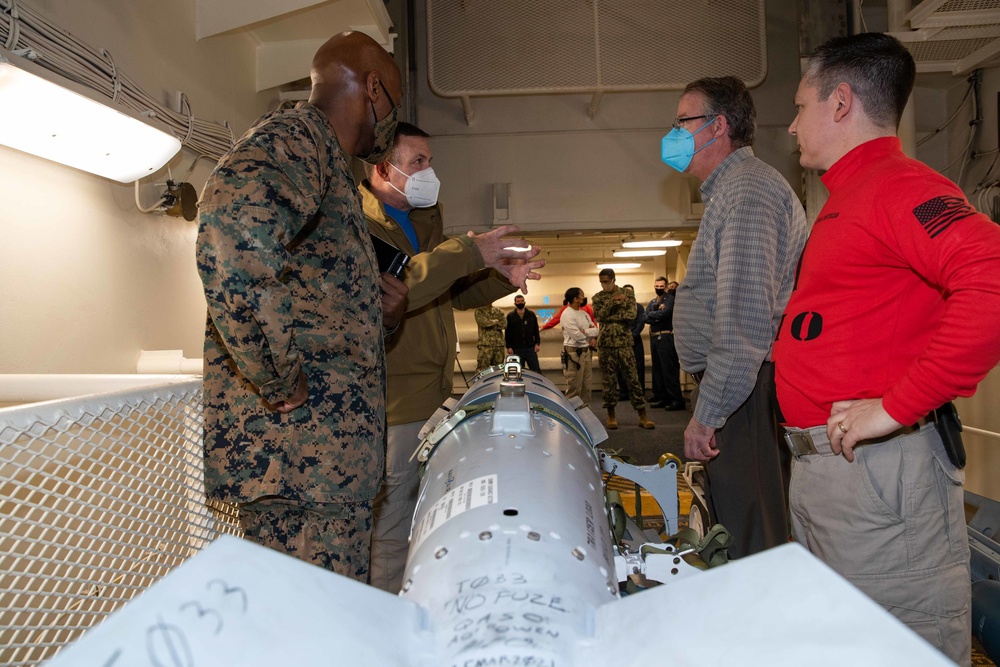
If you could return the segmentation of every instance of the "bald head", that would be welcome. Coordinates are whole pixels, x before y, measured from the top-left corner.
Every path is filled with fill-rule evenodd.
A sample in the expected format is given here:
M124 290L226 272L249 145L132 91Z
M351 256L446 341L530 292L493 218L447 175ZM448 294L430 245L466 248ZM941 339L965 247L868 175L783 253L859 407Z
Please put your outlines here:
M391 55L372 38L360 31L340 33L329 39L315 54L311 68L312 89L309 101L324 113L333 126L341 145L352 155L356 155L359 141L364 145L363 129L372 123L370 105L377 107L380 119L394 106L400 104L402 96L400 72Z
M369 71L375 71L385 80L389 80L393 73L398 79L399 71L390 54L372 38L361 32L354 31L341 33L332 37L318 50L313 59L310 73L314 90L339 83L347 79L363 78Z

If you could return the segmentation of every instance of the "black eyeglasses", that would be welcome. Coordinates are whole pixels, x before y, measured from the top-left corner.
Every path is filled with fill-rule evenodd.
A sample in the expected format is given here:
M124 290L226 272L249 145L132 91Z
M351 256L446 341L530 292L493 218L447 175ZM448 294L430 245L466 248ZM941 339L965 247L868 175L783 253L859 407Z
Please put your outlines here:
M682 125L687 122L700 119L708 118L714 116L706 115L699 115L701 116L685 117L677 117L673 120L672 125L672 129L681 129Z

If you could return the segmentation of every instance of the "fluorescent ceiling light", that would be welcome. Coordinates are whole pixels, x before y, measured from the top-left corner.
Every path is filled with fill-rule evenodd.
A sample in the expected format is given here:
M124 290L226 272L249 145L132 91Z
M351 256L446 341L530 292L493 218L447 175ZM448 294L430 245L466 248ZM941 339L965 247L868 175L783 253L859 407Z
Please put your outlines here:
M622 246L626 248L657 248L676 247L682 245L683 241L672 239L663 239L661 240L633 241L626 241L622 243Z
M641 263L637 262L611 262L607 263L597 263L597 269L603 269L607 268L612 269L632 269L641 267Z
M518 252L527 252L531 250L533 246L529 245L525 247L521 247L515 246L505 247L504 250L508 250Z
M616 257L630 258L662 256L666 254L666 249L647 249L645 250L615 250L612 254Z
M0 48L0 105L3 109L3 118L0 124L0 144L127 184L155 172L180 150L181 142L174 136L152 125L150 121L120 106L111 107L112 101L101 102L99 93L60 77L31 62Z

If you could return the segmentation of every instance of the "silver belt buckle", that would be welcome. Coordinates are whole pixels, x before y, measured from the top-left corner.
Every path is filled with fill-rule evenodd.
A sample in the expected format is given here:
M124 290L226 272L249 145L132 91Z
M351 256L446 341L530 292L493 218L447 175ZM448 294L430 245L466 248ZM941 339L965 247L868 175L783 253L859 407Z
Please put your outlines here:
M801 432L794 432L786 431L784 438L790 449L793 455L797 459L806 455L817 454L819 453L812 439L811 434L805 431Z

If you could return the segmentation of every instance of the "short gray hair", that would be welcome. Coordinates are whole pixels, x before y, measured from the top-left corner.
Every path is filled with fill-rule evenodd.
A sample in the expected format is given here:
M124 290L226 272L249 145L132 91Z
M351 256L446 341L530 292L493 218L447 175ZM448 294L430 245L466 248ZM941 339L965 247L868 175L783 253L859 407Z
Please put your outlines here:
M744 83L738 78L731 76L712 78L703 78L688 84L684 90L684 94L699 93L705 98L703 113L707 116L724 116L729 126L728 135L734 147L752 146L755 138L756 114L754 102Z

